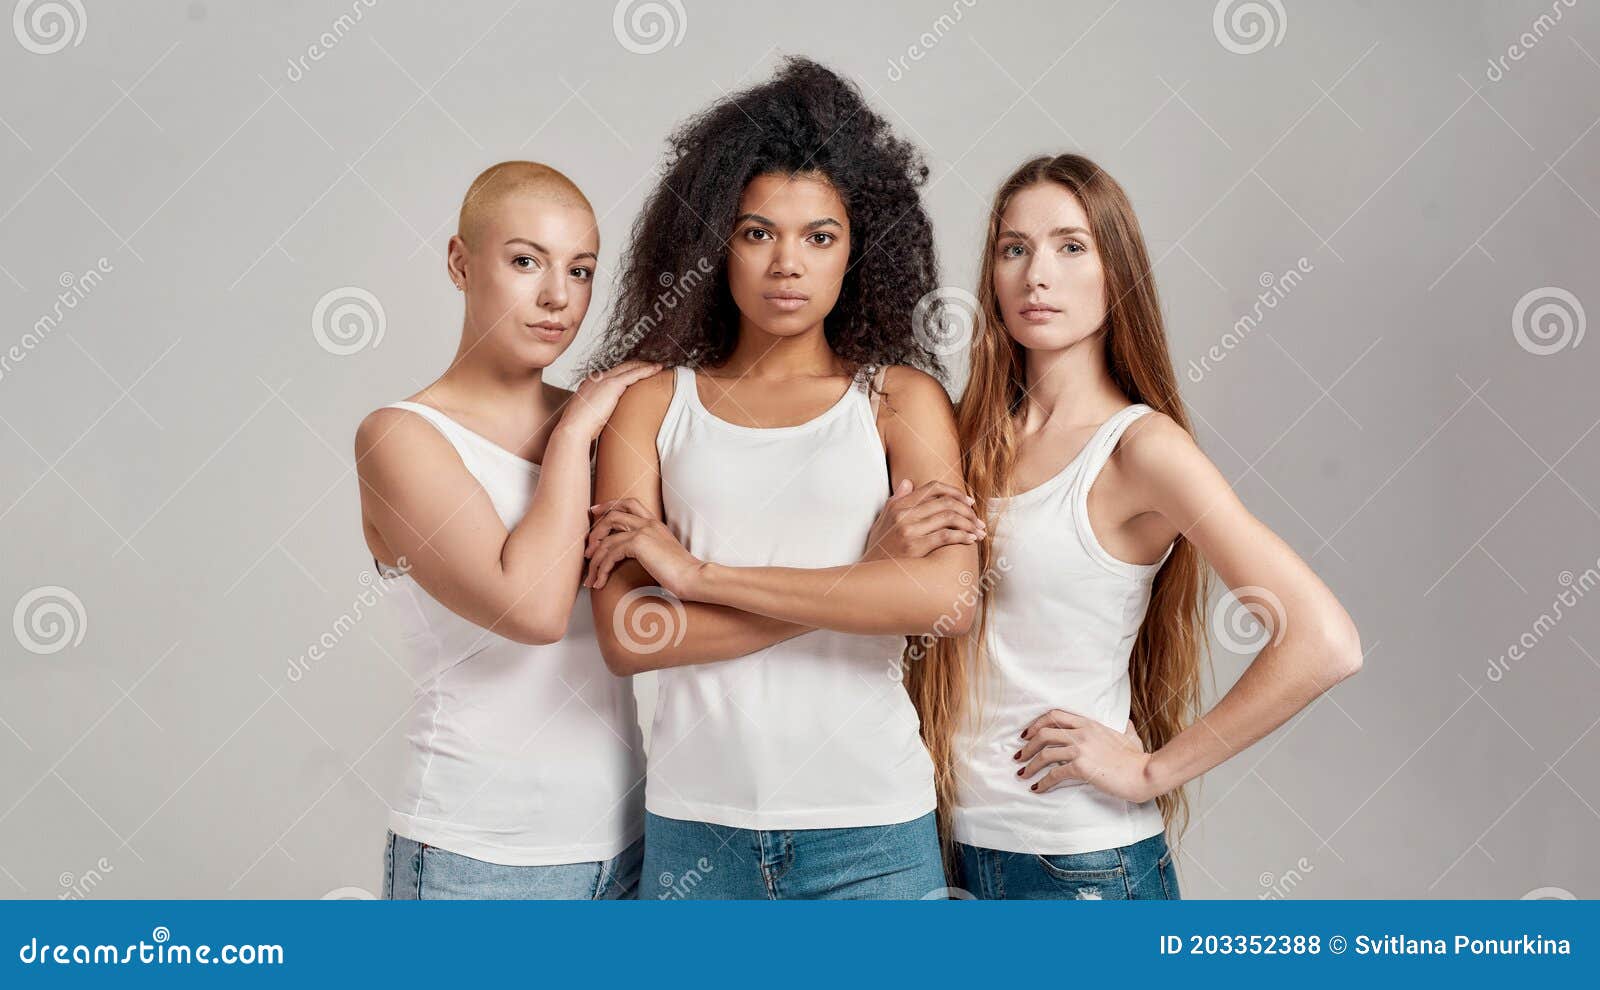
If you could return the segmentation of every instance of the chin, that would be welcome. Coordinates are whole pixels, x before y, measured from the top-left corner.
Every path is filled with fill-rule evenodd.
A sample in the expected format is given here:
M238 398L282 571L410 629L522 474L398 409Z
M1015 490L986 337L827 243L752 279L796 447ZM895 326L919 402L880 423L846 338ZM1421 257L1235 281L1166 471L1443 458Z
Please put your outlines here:
M1007 333L1021 346L1029 350L1050 351L1066 349L1092 335L1065 325L1059 320L1044 324L1032 324L1019 319L1006 324Z

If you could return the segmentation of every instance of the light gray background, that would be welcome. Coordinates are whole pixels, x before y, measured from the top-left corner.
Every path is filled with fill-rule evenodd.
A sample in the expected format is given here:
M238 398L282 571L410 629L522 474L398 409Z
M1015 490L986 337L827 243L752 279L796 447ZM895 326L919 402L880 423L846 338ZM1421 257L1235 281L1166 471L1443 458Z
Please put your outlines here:
M684 0L661 49L613 24L612 3L377 3L346 29L334 22L360 3L85 3L80 36L54 52L45 31L0 40L0 351L23 342L63 289L99 263L110 271L0 378L0 616L63 604L67 625L0 633L0 892L13 897L319 897L342 886L377 890L385 809L412 687L379 620L359 622L296 682L288 666L349 613L365 585L350 437L361 415L434 377L453 353L461 314L441 258L465 184L494 160L540 158L577 177L602 215L603 269L613 270L669 127L710 100L770 73L780 53L807 53L853 76L934 167L927 195L949 284L971 286L989 191L1025 155L1071 148L1098 158L1130 191L1150 241L1180 373L1250 313L1266 276L1311 269L1187 394L1203 444L1251 508L1314 565L1360 623L1366 670L1203 782L1180 868L1194 897L1512 897L1553 886L1584 898L1599 894L1600 592L1544 623L1566 576L1580 588L1600 557L1599 342L1575 342L1588 317L1517 336L1517 304L1564 290L1600 313L1600 18L1593 3L1259 3L1271 27L1258 39L1216 27L1206 2L717 4ZM320 299L349 285L371 292L384 309L383 337L345 356L318 345L312 315ZM1537 644L1493 681L1488 666L1523 636ZM1215 688L1230 685L1249 657L1218 651ZM603 277L580 346L593 341L611 297ZM1491 79L1490 64L1528 31L1535 42ZM332 30L341 36L317 61L307 49ZM639 683L647 722L654 684Z

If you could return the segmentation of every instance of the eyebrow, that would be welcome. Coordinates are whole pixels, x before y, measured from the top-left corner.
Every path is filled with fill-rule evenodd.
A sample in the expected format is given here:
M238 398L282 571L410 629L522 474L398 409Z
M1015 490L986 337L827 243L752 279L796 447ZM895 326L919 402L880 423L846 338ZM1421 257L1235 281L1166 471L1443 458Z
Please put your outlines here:
M514 237L506 241L504 245L524 244L541 253L547 255L552 253L548 249L536 242L526 238ZM593 252L586 251L573 255L573 260L586 258L597 261L597 255Z
M837 220L831 217L823 217L809 222L803 229L808 232L816 230L826 226L831 226L842 229L842 224ZM747 220L751 220L767 226L779 226L776 222L763 215L755 213L746 213L736 217L735 221L736 225Z
M1089 236L1089 231L1084 228L1076 226L1063 226L1052 229L1048 234L1049 237L1064 237L1079 234ZM1006 229L998 232L997 239L1012 238L1026 240L1026 236L1016 230Z

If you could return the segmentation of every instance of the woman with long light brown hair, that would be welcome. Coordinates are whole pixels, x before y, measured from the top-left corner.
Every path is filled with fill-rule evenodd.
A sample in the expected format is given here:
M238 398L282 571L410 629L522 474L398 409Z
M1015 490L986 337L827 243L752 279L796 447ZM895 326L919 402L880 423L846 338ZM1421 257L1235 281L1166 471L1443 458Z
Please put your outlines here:
M980 898L1174 898L1179 895L1172 849L1188 821L1184 785L1256 742L1362 664L1358 631L1335 597L1293 550L1248 511L1197 445L1177 387L1147 251L1128 197L1114 180L1086 157L1062 155L1028 160L1003 182L995 197L982 260L971 374L957 414L966 484L988 515L989 539L980 544L984 604L970 636L938 640L929 659L909 662L907 677L935 763L947 854L961 885ZM1198 713L1210 570L1272 635L1237 682L1204 716Z

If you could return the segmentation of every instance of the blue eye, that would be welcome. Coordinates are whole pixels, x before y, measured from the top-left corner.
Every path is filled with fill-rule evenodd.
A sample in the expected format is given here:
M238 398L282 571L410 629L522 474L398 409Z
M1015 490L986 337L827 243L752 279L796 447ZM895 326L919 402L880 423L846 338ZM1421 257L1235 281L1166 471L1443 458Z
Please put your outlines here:
M1005 246L1002 250L1002 257L1011 258L1020 257L1019 253L1014 253L1023 251L1022 245L1013 243Z
M1076 242L1068 242L1063 248L1070 254L1081 253L1087 250L1083 245Z

